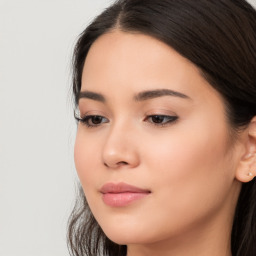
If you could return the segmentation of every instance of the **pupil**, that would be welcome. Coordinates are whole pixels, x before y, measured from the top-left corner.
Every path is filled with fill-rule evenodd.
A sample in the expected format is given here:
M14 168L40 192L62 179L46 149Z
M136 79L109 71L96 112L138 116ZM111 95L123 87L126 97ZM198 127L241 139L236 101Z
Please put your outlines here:
M94 116L92 119L92 123L95 124L100 124L102 120L103 119L99 116Z
M153 122L156 123L162 123L164 119L164 117L162 116L153 116L152 119Z

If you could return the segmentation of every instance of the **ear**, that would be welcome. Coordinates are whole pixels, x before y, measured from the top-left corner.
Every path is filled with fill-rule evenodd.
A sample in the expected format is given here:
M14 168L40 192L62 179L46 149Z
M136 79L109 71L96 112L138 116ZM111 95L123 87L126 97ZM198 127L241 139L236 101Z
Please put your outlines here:
M245 154L242 155L237 169L236 172L236 179L242 182L250 182L256 175L256 115L251 121L246 130L244 131L245 133L244 141L243 141L245 148Z

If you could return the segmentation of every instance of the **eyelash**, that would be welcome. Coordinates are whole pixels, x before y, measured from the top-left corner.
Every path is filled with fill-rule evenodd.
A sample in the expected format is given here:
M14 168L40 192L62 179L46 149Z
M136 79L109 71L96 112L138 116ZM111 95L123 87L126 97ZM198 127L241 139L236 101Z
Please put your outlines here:
M150 123L156 126L164 127L170 125L172 123L176 122L178 120L178 116L161 115L151 115L147 116L144 120L145 121L149 121L147 120L151 119ZM153 118L154 119L159 119L157 120L159 121L163 120L162 121L166 120L165 121L164 123L160 122L153 122ZM156 120L154 120L156 121L158 121Z
M75 117L75 118L77 121L82 123L83 124L87 126L85 127L91 128L96 127L102 124L101 122L97 124L93 124L91 123L93 118L98 118L102 120L108 120L104 122L103 123L109 123L107 122L109 122L108 119L102 116L98 115L88 115L81 118L79 117Z
M149 115L142 121L147 121L151 124L158 127L162 127L170 125L170 124L175 122L178 120L178 116L159 115ZM108 119L102 116L98 115L88 115L81 118L75 116L75 119L85 125L87 126L85 127L92 128L97 127L104 123L108 123L109 121ZM93 125L92 120L94 118L98 118L99 122L100 123L94 123ZM166 121L163 123L164 119ZM155 122L152 120L155 119ZM148 120L152 119L151 120L151 121ZM103 122L101 121L104 120ZM161 122L158 122L159 121Z

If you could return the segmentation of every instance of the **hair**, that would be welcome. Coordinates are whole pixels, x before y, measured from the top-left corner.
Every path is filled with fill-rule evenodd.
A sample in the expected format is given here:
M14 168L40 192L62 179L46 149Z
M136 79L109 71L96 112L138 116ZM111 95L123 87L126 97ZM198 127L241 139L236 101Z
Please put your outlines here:
M91 45L102 35L115 30L120 30L126 32L139 33L151 36L167 44L198 67L202 75L210 84L223 97L230 126L234 131L238 131L248 126L251 120L256 114L256 11L246 0L220 0L216 1L210 0L163 0L159 1L153 0L118 0L93 20L80 36L75 47L73 58L73 91L75 107L78 103L78 95L81 89L81 80L84 63ZM127 245L119 245L109 240L96 221L90 210L83 192L80 187L80 195L69 219L68 234L68 242L71 255L76 256L114 255L119 256L127 255ZM256 256L256 184L254 180L243 184L238 201L233 222L231 241L232 256Z

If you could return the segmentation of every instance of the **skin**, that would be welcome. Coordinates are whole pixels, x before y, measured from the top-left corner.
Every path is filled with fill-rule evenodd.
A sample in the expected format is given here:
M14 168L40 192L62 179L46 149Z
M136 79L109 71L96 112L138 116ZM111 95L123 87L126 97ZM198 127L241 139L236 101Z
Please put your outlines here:
M219 93L215 91L201 75L198 68L167 45L151 37L137 33L132 34L115 30L102 36L92 45L85 62L82 79L82 90L101 94L106 100L84 97L79 100L80 116L95 115L103 117L97 125L89 118L90 127L79 121L75 146L75 164L83 189L92 212L105 233L115 243L128 245L128 256L156 255L195 256L231 256L230 237L234 211L241 186L239 179L245 182L249 181L248 175L248 150L255 150L254 144L248 144L248 130L243 131L234 139L230 134L231 128L227 120L223 101ZM152 191L149 195L124 207L110 207L103 202L100 188L108 182L121 182ZM146 99L134 100L135 95L145 91L167 89L184 94L186 98L168 95ZM166 116L163 120L164 125L158 124L149 116L160 115L179 117L173 123Z

